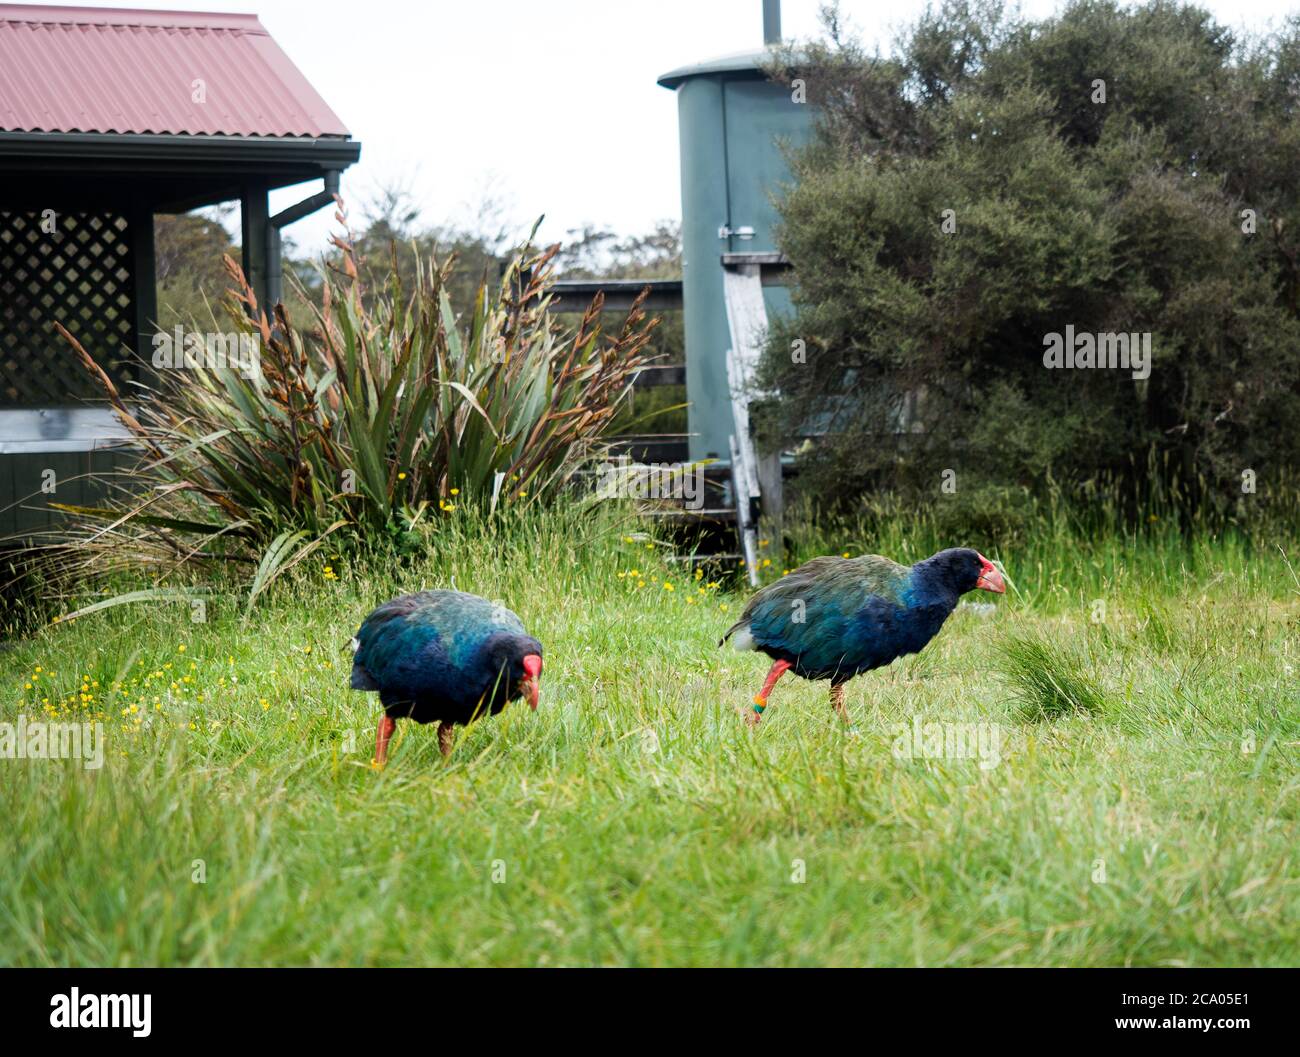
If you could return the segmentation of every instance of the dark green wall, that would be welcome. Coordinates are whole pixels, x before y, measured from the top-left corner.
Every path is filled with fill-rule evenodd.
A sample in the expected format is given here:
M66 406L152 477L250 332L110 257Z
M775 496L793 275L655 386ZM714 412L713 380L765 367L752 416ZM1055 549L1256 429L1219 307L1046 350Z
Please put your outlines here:
M78 505L97 505L104 496L104 485L84 478L87 473L104 473L123 468L138 458L138 454L116 450L101 450L90 452L32 453L0 455L0 494L7 509L0 510L0 537L39 532L51 527L60 515L48 507L50 502ZM43 474L46 469L54 471L55 491L52 495L41 492Z

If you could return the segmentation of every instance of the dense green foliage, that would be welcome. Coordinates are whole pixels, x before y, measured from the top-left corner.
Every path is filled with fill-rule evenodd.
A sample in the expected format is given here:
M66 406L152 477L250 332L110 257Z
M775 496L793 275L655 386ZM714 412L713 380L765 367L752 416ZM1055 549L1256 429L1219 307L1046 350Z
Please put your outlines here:
M866 486L934 496L950 468L961 492L1039 487L1049 473L1063 487L1107 477L1151 487L1153 465L1180 481L1189 505L1236 512L1246 469L1257 475L1256 508L1300 465L1300 435L1290 426L1300 415L1300 326L1297 322L1300 123L1300 19L1262 41L1237 39L1201 9L1167 1L1122 8L1107 0L1085 0L1042 22L1003 17L996 4L947 3L918 22L889 57L868 56L832 22L830 41L810 47L799 70L823 115L813 143L795 158L795 182L782 202L781 245L795 265L797 315L774 329L763 371L786 439L814 434L805 458L806 484L821 495L851 496ZM1046 369L1045 337L1071 326L1080 334L1150 333L1153 355L1149 380L1137 381L1127 369ZM795 340L807 342L806 364L791 356Z

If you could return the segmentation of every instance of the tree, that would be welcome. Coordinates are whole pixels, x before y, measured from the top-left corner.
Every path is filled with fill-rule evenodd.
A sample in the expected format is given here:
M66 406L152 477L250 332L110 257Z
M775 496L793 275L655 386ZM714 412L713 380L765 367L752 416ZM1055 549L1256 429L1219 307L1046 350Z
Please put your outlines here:
M565 278L614 279L673 279L681 277L681 233L679 221L660 220L648 234L620 237L615 233L589 224L568 232L569 237L562 245L556 260L557 267Z
M157 322L161 330L169 331L178 325L189 326L192 320L204 321L211 318L209 308L215 310L229 283L222 264L223 254L238 254L222 221L234 209L233 203L206 212L156 216L154 221L158 316Z
M378 293L394 270L406 291L414 288L416 259L443 261L454 255L457 263L446 289L458 316L472 310L478 288L484 280L493 285L514 242L500 201L489 196L481 202L468 222L460 226L448 223L427 224L421 208L408 188L398 182L383 185L361 208L363 226L355 239L366 288Z
M1165 1L1125 9L1107 0L1072 3L1057 17L1036 22L1005 17L995 4L955 1L926 13L887 57L867 56L831 16L827 41L812 45L796 61L822 116L813 142L794 159L795 183L781 203L780 245L794 263L796 315L774 328L761 371L766 388L780 391L776 422L783 438L810 437L809 480L824 495L870 488L933 491L944 469L957 468L967 485L1037 487L1049 472L1065 483L1113 476L1144 488L1151 457L1205 500L1240 495L1241 474L1292 471L1300 461L1300 439L1286 426L1300 414L1300 336L1296 232L1300 225L1300 187L1292 177L1300 139L1295 111L1300 75L1300 20L1265 40L1238 40L1201 9ZM1069 329L1116 349L1112 335L1150 334L1151 370L1049 367L1052 337ZM806 363L791 363L794 340L806 342Z

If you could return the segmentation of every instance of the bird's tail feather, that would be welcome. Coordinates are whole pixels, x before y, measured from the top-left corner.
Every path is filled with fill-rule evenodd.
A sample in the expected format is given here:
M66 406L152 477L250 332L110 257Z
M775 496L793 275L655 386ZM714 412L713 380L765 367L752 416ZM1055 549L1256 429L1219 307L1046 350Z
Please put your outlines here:
M748 630L748 619L742 618L730 627L718 642L718 647L722 647L739 629L740 633L733 644L733 648L739 651L746 651L754 649L753 640Z

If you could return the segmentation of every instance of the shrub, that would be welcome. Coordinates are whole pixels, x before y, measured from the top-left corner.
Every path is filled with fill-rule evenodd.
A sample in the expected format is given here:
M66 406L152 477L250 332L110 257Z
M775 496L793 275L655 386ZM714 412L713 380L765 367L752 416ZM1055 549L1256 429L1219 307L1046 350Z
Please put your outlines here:
M781 200L780 246L793 263L795 312L773 324L761 385L780 394L775 430L789 442L810 437L801 465L802 487L828 501L877 488L932 495L941 471L954 467L965 481L1041 491L1045 468L1061 483L1112 477L1130 485L1128 517L1137 522L1149 491L1177 481L1189 510L1235 506L1244 468L1273 482L1300 468L1300 443L1286 425L1300 413L1300 260L1296 240L1300 201L1292 160L1300 138L1292 111L1300 40L1300 19L1259 41L1237 37L1199 8L1164 1L1132 6L1077 0L1043 21L1002 14L996 3L949 0L924 15L887 59L836 36L788 63L806 81L821 116L815 136L794 155L794 179ZM1149 377L1134 379L1132 370L1047 369L1044 345L1069 327L1081 334L1147 334L1150 341ZM791 367L793 340L806 342L807 362ZM1151 449L1163 480L1147 476Z
M601 455L604 435L640 366L654 325L638 304L615 335L602 334L598 297L572 332L563 331L550 311L553 247L540 253L527 246L513 258L495 290L482 283L468 318L456 319L446 290L454 262L419 261L409 293L394 268L384 290L365 292L351 239L336 238L337 264L322 267L319 308L296 286L297 299L310 307L312 326L299 327L279 303L268 317L234 260L225 259L234 286L224 304L233 332L253 338L261 350L259 371L201 365L161 372L153 389L130 403L69 333L62 332L100 384L144 456L113 488L118 500L101 509L64 507L69 525L30 552L59 580L143 564L159 576L179 566L221 561L256 569L254 591L334 535L365 543L398 536L471 503L489 514L502 505L536 504L553 498L588 459Z

